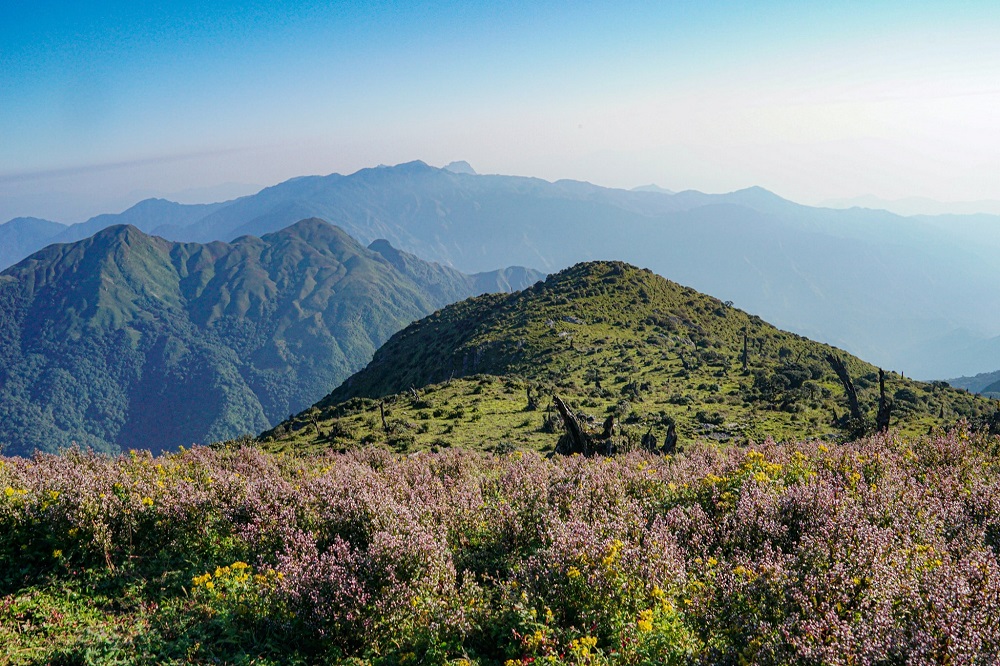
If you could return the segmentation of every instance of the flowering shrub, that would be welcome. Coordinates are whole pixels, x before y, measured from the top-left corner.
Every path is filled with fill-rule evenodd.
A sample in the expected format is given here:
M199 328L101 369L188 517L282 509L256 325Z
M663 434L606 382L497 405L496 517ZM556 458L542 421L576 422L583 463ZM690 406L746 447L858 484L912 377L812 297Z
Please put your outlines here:
M913 664L989 662L1000 650L1000 441L961 430L914 441L884 435L845 445L763 443L750 449L698 445L675 457L551 458L519 452L499 456L457 451L397 456L378 450L304 457L241 449L196 448L158 457L137 453L112 458L81 452L0 459L0 643L9 662L79 660L83 654L115 655L117 661L420 663L549 664L751 663L766 664Z

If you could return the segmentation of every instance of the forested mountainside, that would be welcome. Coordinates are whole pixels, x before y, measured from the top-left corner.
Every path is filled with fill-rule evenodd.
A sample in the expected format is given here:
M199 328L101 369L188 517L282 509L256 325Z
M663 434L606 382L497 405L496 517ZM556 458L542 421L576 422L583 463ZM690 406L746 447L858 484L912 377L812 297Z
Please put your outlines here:
M0 274L0 445L7 455L59 449L74 443L104 451L135 447L155 450L224 439L259 431L312 403L369 360L376 347L404 325L455 300L494 289L521 289L541 275L523 268L471 275L420 260L381 242L368 249L337 228L319 219L308 219L261 238L245 236L230 243L176 243L148 235L131 226L112 226L83 241L49 246Z

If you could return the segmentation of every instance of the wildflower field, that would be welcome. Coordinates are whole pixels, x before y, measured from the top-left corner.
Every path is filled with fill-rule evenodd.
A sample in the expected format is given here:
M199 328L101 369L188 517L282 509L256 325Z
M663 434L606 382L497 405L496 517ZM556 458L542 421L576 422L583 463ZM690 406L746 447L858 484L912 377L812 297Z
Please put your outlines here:
M112 458L81 452L0 459L0 661L7 663L76 663L667 664L874 664L991 663L1000 652L1000 440L958 429L945 435L903 440L890 434L849 444L762 444L749 448L694 445L672 458L635 454L613 458L551 457L521 451L502 455L456 450L400 456L378 449L303 457L245 448L196 448L158 457L137 453Z

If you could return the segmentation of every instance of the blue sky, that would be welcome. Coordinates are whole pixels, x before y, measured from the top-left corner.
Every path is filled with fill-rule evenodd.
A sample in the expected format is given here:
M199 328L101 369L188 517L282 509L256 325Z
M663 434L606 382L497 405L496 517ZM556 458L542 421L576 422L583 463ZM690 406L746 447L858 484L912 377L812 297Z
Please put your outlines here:
M987 2L744 2L590 3L548 2L435 3L207 2L7 2L0 5L0 220L27 213L69 222L125 206L146 194L168 194L194 201L312 173L348 172L371 165L421 159L435 165L464 158L480 171L584 180L623 188L653 182L668 188L725 191L758 184L805 203L868 194L891 198L919 195L945 200L1000 199L1000 44L1000 7Z

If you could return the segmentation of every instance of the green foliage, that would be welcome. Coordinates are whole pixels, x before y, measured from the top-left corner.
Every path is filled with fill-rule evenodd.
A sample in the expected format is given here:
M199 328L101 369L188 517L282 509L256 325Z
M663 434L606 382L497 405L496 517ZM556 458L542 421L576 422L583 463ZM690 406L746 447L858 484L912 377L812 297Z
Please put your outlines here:
M56 450L76 444L104 451L141 447L156 450L256 433L314 402L369 359L377 346L405 324L449 302L477 293L482 276L469 276L404 254L382 242L378 252L362 247L337 228L314 218L260 239L247 236L228 244L180 244L145 235L133 227L111 227L84 241L46 248L0 275L0 449L9 454Z

